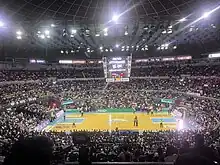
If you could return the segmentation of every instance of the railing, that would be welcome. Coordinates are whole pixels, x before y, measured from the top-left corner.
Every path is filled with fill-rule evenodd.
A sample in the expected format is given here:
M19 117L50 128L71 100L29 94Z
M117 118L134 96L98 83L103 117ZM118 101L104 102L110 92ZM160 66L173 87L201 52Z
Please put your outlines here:
M93 162L90 164L98 165L102 165L100 164L107 165L134 165L132 164L137 165L172 165L175 163L169 162ZM78 162L65 162L65 165L77 165L80 163Z

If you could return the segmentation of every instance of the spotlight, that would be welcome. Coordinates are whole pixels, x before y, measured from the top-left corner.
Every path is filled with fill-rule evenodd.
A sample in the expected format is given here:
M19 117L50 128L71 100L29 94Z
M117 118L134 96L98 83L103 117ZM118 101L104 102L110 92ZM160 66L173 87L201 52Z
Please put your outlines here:
M125 35L128 35L128 33L129 32L125 31Z
M118 15L113 15L112 20L116 22L118 21L119 17Z
M55 24L51 24L51 27L55 27Z
M205 12L202 17L202 18L206 18L209 17L210 13L211 12Z
M20 30L15 33L20 36L21 34L22 36L22 32Z
M108 52L108 49L105 49L106 52Z
M47 37L48 38L50 38L49 34Z
M118 48L119 46L117 43L115 47Z
M101 45L99 49L102 50L103 48Z
M104 28L103 30L106 34L108 32L108 28Z
M0 19L0 27L3 27L4 25L4 24Z
M212 28L216 28L217 27L213 24L211 24Z
M110 52L113 52L112 48L111 50L110 48Z
M94 36L99 37L101 35L98 33Z
M76 34L77 30L73 29L72 32L72 34Z
M23 38L21 36L17 36L17 39L20 40Z
M71 50L71 53L74 53L74 50Z
M39 34L41 34L41 31L36 32Z
M72 38L75 36L72 34L69 36Z
M170 45L168 44L164 44L165 47L168 47Z
M45 34L48 35L49 35L50 31L49 30L45 30Z
M185 17L181 19L180 18L179 22L183 22L187 20L186 19Z
M177 49L177 46L173 46L173 49Z
M41 37L40 38L44 39L45 37L45 35L43 34L39 36Z
M65 53L63 52L65 51L61 50L61 54Z
M108 33L104 33L104 36L108 36Z

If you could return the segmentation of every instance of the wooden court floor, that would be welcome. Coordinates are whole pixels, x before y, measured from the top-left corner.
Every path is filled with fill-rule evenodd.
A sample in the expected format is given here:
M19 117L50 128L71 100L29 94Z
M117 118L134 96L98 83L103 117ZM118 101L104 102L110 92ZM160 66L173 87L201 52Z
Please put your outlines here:
M71 114L66 114L66 118L64 121L64 117L61 117L58 121L51 125L46 128L48 130L60 132L62 131L85 130L91 131L94 130L115 130L117 126L119 130L140 130L138 131L147 130L167 130L176 129L176 122L174 122L174 118L170 115L166 114L153 114L153 115L142 113L135 113L137 114L129 113L92 113L84 114L83 118L78 114L73 113ZM138 127L133 126L134 117L137 116L138 120ZM164 127L160 129L160 123L162 119ZM77 124L74 128L73 123Z

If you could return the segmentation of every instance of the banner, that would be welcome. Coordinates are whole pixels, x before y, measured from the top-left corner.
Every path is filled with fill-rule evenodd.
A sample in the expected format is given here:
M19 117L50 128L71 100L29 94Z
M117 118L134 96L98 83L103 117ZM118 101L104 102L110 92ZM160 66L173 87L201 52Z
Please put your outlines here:
M174 100L172 99L161 99L161 102L164 103L171 103L169 104L173 103Z
M64 101L63 100L62 105L66 105L74 103L73 100L67 100L69 101Z

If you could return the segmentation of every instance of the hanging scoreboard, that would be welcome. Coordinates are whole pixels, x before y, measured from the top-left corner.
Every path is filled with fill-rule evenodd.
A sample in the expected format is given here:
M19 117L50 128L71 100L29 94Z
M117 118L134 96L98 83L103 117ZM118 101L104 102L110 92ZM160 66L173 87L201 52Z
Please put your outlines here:
M124 82L129 81L131 68L131 56L123 56L121 57L104 57L103 59L103 63L104 71L106 79L106 82Z

